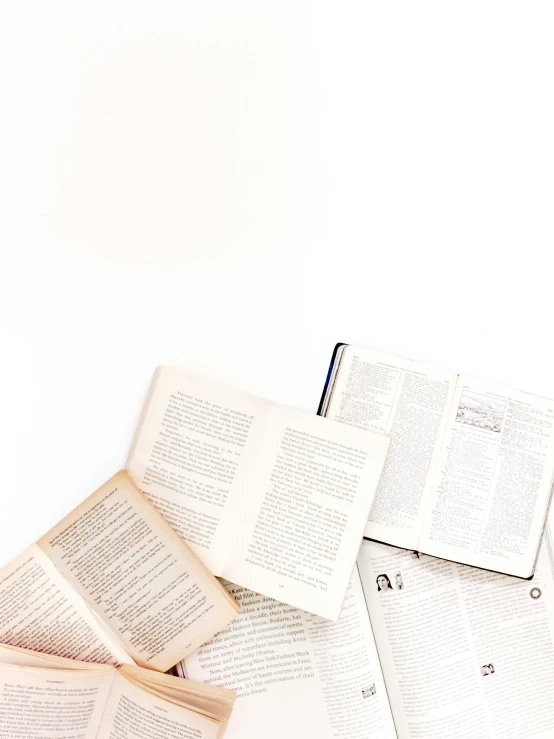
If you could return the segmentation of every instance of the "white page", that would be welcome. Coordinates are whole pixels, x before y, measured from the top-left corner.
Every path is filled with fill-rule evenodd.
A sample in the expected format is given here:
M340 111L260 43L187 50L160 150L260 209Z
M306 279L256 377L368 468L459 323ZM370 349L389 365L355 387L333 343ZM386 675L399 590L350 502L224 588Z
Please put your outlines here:
M237 692L237 698L225 739L312 739L397 739L358 573L355 568L339 620L334 623L229 583L228 590L241 602L241 611L236 620L201 649L185 660L185 672L193 680L229 688Z
M554 735L554 702L551 695L554 682L554 581L549 540L541 549L535 576L531 582L468 567L370 542L363 543L358 560L362 582L398 733L400 739L552 739ZM377 578L385 574L393 588L378 591Z
M355 346L343 347L340 363L325 416L343 423L391 436L391 444L364 535L369 538L412 549L416 548L425 513L429 487L439 451L439 443L445 428L446 415L451 403L457 375L434 367Z
M450 414L422 536L418 548L426 553L464 563L524 577L531 576L550 500L554 468L554 401L481 381L460 377Z
M127 463L128 472L135 483L210 570L214 575L221 575L235 534L233 528L238 497L245 494L244 476L248 467L256 457L256 444L265 413L269 412L271 403L218 382L166 367L159 367L156 371L148 398Z
M240 526L236 528L234 545L222 576L250 589L332 620L338 618L389 444L389 438L332 422L315 415L275 405L264 429L264 449L252 470L250 485L257 496L247 496L241 501Z
M117 674L116 669L107 667L103 673L99 670L75 672L31 668L0 664L0 739L29 739L33 737L40 739L96 739L100 723L114 678Z
M36 543L16 558L0 571L0 643L83 661L113 664L132 663L131 659L110 633L98 623L91 611L49 560Z

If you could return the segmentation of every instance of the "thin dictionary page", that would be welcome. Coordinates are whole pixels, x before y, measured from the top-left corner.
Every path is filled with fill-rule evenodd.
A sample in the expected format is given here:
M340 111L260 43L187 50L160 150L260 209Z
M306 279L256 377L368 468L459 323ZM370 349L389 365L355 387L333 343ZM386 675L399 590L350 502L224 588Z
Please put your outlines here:
M424 530L418 548L430 554L468 564L522 577L529 577L532 573L548 509L554 473L554 401L477 380L460 377L448 421L447 429L431 495Z
M235 535L234 514L241 496L252 497L257 491L245 488L245 476L256 459L256 439L260 434L264 415L270 411L271 403L216 381L206 379L167 367L159 367L156 371L127 464L130 477L215 576L222 574Z
M67 582L37 545L35 544L16 558L0 571L0 643L83 661L110 664L133 663L129 656L107 629L101 627L81 598Z
M446 419L453 397L457 374L408 360L353 346L342 347L340 363L327 405L326 417L345 424L387 435L391 438L390 448L364 533L365 537L412 549L417 548L426 509L430 486L440 450L439 444L445 429Z
M184 670L189 677L195 680L236 690L237 698L226 733L226 739L312 739L397 739L358 573L355 567L339 620L332 622L229 583L225 586L241 605L241 611L236 620L185 661Z
M332 620L338 618L363 534L364 527L380 476L389 443L387 437L348 427L295 409L274 405L267 418L256 463L252 468L249 487L257 492L256 497L245 496L237 513L238 521L234 544L223 572L225 578L253 590Z
M204 567L157 512L134 487L124 473L118 473L43 537L38 544L67 581L78 592L101 621L108 626L134 660L142 666L164 671L203 643L235 616L237 607L217 581Z
M362 581L399 739L554 739L554 702L551 695L554 682L554 583L551 542L545 538L532 581L525 581L370 542L363 542L358 562Z
M114 668L106 667L104 671L65 671L31 668L0 664L0 739L29 739L35 737L42 739L96 739L101 719L116 672Z

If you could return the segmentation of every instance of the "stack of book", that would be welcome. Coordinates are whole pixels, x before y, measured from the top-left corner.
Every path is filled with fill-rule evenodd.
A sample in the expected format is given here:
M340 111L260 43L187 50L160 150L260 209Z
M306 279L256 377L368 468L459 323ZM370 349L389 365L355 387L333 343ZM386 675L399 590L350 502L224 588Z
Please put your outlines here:
M553 401L349 345L336 346L317 416L279 405L222 384L165 367L156 371L126 466L0 573L0 737L73 739L220 739L347 739L538 739L554 735L554 553L546 524L554 473Z

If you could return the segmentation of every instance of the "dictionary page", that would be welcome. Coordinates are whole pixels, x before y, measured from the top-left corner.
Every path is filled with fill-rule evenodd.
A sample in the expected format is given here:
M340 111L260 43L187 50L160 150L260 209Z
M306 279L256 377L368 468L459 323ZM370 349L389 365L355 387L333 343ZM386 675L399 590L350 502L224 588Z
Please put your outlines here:
M551 695L554 682L554 582L550 540L545 538L532 582L484 571L370 542L363 543L358 560L362 581L399 739L554 739L554 702Z
M83 600L67 582L36 543L16 558L0 571L0 643L83 661L108 664L133 663L129 656L107 629L103 629Z
M38 544L69 584L79 593L96 616L109 627L135 662L145 667L165 671L212 636L235 616L238 606L159 514L133 485L124 473L118 473L43 537Z
M391 438L390 448L364 533L365 537L411 549L417 549L434 470L440 450L440 441L445 429L447 413L450 408L457 378L456 374L427 365L351 345L342 347L336 358L340 361L338 370L331 378L330 396L324 404L326 417L345 424L387 435Z
M531 577L534 567L550 501L554 471L554 401L481 381L460 376L448 421L422 536L417 548L432 555L521 577Z
M105 670L65 671L24 667L0 664L0 739L29 739L35 737L42 739L97 739L98 730L112 684L118 672L108 665Z
M244 479L258 455L256 441L262 433L263 419L272 406L270 402L215 381L167 367L157 367L127 464L128 473L134 482L215 576L222 575L236 532L234 515L241 495L253 495L257 491L245 490Z
M230 583L225 586L241 605L241 611L236 620L185 661L184 672L194 680L229 688L237 692L237 698L226 734L226 739L312 739L397 739L358 573L355 567L339 620L334 623Z
M223 577L255 591L331 620L338 619L362 538L364 528L385 459L390 439L386 437L338 424L318 416L275 405L267 420L263 438L264 444L252 469L250 488L258 492L256 497L246 496L241 500L238 512L241 527L235 531L235 542L223 571Z

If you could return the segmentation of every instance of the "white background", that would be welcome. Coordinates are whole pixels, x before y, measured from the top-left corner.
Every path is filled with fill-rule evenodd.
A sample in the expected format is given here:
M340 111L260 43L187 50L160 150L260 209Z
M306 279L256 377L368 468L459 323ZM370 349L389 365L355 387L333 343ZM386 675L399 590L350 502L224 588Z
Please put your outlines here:
M554 182L553 17L551 2L317 2L309 0L237 1L76 2L7 0L0 6L0 245L1 251L0 564L15 555L124 464L151 376L157 363L192 365L284 402L315 411L333 346L338 341L357 343L504 382L532 392L554 396L552 268Z

